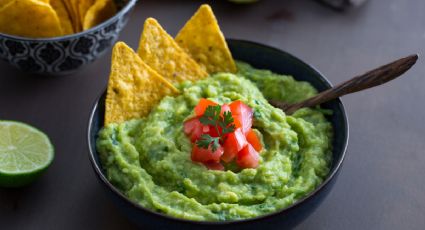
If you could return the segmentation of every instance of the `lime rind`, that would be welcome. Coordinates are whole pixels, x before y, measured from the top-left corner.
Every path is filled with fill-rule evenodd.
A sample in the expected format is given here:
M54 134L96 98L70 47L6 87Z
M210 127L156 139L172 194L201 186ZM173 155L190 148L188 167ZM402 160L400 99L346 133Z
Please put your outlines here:
M22 186L29 183L37 178L46 170L53 160L54 156L54 148L47 135L41 131L31 126L21 122L0 120L0 186L15 187Z

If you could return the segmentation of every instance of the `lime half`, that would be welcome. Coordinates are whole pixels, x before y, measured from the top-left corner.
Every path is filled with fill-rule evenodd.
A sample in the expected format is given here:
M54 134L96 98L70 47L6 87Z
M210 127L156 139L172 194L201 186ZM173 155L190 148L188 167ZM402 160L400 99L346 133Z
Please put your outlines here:
M18 187L26 185L33 181L43 173L51 163L54 157L54 152L53 147L47 135L35 128L23 123L12 121L0 121L0 186L5 187Z

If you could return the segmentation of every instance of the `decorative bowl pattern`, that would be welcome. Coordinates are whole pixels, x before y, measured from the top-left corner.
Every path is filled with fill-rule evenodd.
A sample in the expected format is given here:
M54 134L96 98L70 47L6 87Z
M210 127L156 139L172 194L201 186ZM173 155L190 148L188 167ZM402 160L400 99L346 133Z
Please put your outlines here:
M120 32L126 24L129 18L131 12L137 0L115 0L119 10L117 14L104 22L88 30L78 33L60 37L41 39L35 39L19 37L0 33L0 59L4 60L10 64L26 72L36 73L40 74L57 75L71 73L92 62L102 55L111 45L115 43Z

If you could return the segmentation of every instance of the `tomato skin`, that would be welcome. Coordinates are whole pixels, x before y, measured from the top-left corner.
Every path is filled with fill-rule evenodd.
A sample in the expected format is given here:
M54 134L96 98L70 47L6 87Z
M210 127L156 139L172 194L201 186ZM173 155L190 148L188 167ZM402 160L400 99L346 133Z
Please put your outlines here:
M191 159L194 161L203 163L210 162L214 162L218 163L220 162L220 158L223 154L224 150L223 151L223 147L220 146L217 150L213 152L211 148L211 146L207 149L202 148L197 146L198 145L194 145L192 151Z
M214 106L218 105L218 104L210 100L203 98L201 98L194 110L195 110L196 117L197 116L201 116L203 115L205 111L208 106Z
M248 143L246 138L244 134L242 133L241 128L237 128L233 133L228 134L225 141L223 145L224 150L224 154L221 158L224 162L228 162L227 163L231 161L237 156L238 152L242 150Z
M209 127L209 131L206 133L208 134L212 137L218 137L220 136L215 127L210 125ZM221 127L218 127L218 130L221 134L222 129Z
M184 131L186 135L190 137L191 142L196 142L201 136L201 135L210 131L210 127L204 125L200 122L198 117L194 117L184 122Z
M247 133L251 127L252 126L253 116L253 110L241 101L239 100L231 103L229 106L232 113L232 117L234 118L234 123L237 128L242 128L242 133Z
M223 116L224 114L224 112L231 112L230 107L228 104L223 104L221 107L221 111L220 115Z
M198 118L196 117L185 121L184 124L184 131L186 135L188 135L199 125L197 124L201 124Z
M211 127L209 126L207 126L203 125L202 130L203 133L207 133L210 132Z
M259 155L257 151L250 145L252 144L249 144L245 147L238 153L236 162L239 166L240 167L244 169L245 168L254 168L258 167L259 163Z
M254 149L258 152L260 152L262 149L262 144L256 133L251 129L247 132L246 137L246 138L249 144L251 144Z
M208 169L212 170L216 170L223 171L225 170L224 166L221 163L213 162L214 161L210 162L211 161L203 163Z

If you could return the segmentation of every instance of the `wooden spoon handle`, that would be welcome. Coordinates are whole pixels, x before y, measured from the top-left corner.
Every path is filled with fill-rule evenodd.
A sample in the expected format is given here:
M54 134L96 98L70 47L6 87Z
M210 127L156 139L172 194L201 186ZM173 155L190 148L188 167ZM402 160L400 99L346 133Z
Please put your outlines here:
M297 103L288 105L284 105L284 103L272 103L283 109L287 114L291 114L297 110L304 107L312 107L331 100L335 99L344 95L356 92L380 85L392 80L400 76L413 66L416 62L419 56L415 54L400 59L391 63L387 64L365 73L365 74L355 77L334 87L322 92L315 96L304 101Z

